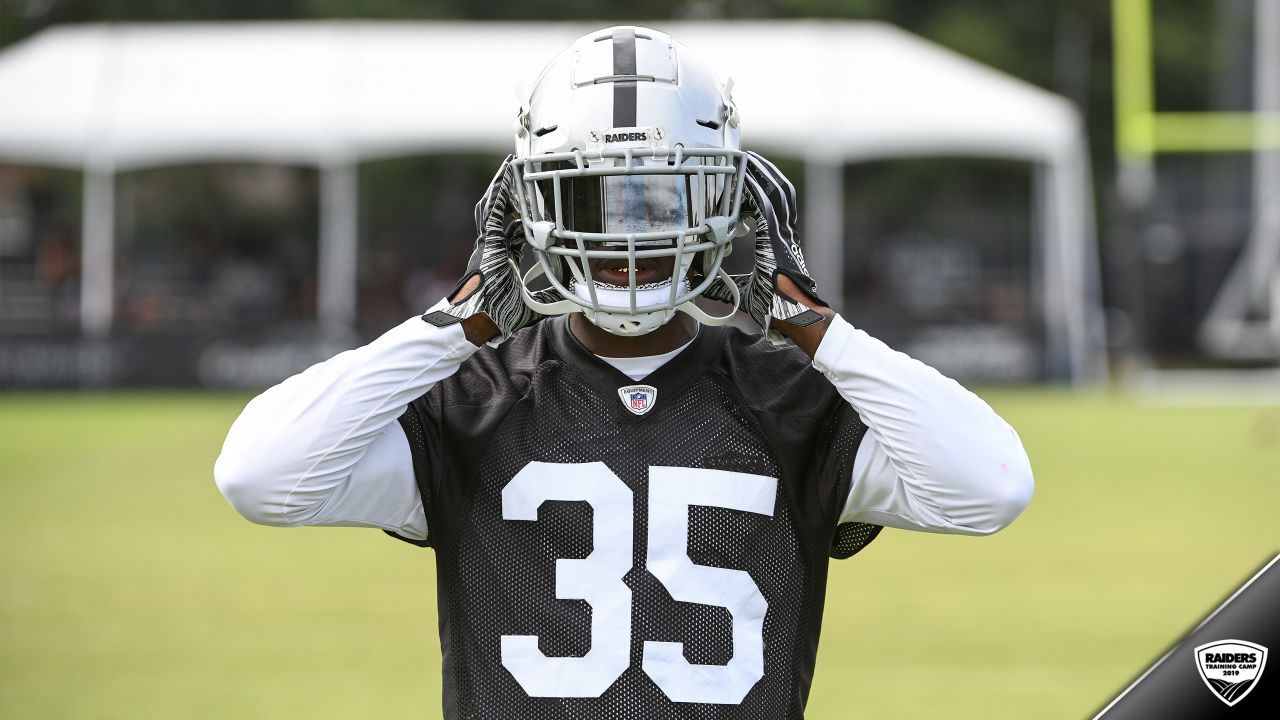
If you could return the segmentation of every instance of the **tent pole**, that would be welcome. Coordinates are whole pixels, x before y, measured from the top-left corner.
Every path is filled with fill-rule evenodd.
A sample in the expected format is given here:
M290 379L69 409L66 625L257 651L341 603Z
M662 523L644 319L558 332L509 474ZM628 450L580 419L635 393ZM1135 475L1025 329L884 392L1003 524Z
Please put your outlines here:
M1045 326L1045 372L1048 379L1072 379L1073 368L1071 361L1069 307L1070 299L1068 262L1062 223L1063 166L1060 157L1054 156L1044 162L1034 164L1034 183L1036 240L1039 246L1034 254L1040 266L1033 271L1033 287L1038 287Z
M803 199L803 229L802 238L807 267L816 283L821 296L838 309L844 305L844 265L843 160L811 155L805 159L805 195Z
M1074 142L1071 187L1076 196L1070 208L1079 208L1077 231L1082 244L1081 255L1082 264L1083 302L1081 311L1083 336L1082 381L1096 384L1108 380L1111 375L1107 344L1106 317L1102 299L1102 269L1093 192L1091 181L1091 164L1086 140L1081 134Z
M1031 164L1031 183L1032 199L1029 258L1028 306L1044 320L1042 337L1044 353L1040 363L1045 379L1052 380L1061 369L1056 361L1059 354L1059 329L1049 309L1055 305L1049 290L1052 286L1051 275L1054 270L1049 200L1051 180L1051 161L1036 161Z
M115 245L114 241L115 173L113 168L86 165L83 176L80 315L82 334L87 337L103 337L109 334L113 323L114 303Z
M323 165L320 169L320 236L318 265L318 317L322 330L328 335L340 335L350 332L353 328L356 316L358 269L357 247L358 169L353 161L345 159Z
M1090 326L1098 322L1097 265L1092 229L1086 224L1092 223L1091 199L1087 195L1087 160L1083 144L1077 142L1054 155L1046 164L1038 165L1039 185L1043 192L1041 231L1044 242L1041 270L1044 293L1046 319L1050 332L1046 345L1051 358L1050 375L1062 375L1077 385L1101 379L1105 374L1105 357Z

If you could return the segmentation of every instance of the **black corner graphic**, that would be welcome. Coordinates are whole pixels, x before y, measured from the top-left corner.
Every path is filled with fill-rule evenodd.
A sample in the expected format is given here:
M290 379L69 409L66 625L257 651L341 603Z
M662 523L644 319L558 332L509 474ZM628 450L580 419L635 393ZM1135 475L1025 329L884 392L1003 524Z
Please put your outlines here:
M1164 718L1176 720L1276 718L1280 702L1280 671L1267 668L1269 649L1280 649L1280 554L1273 558L1095 716L1095 720L1124 720L1144 718Z

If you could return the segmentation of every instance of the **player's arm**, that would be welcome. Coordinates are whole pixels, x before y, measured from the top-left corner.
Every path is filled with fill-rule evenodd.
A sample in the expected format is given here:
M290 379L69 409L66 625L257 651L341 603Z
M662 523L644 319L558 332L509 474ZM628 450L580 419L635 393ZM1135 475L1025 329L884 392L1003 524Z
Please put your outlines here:
M410 402L456 371L476 349L460 323L441 328L415 316L367 345L338 355L280 383L252 400L233 424L214 467L215 480L225 497L242 516L256 523L275 526L332 525L379 527L419 540L426 538L426 525L406 437L396 421Z
M855 455L852 478L839 522L862 522L911 530L980 535L991 534L1010 524L1028 504L1034 487L1030 463L1017 433L983 400L937 370L890 347L851 325L833 311L811 300L787 277L778 278L778 292L790 296L821 319L801 327L781 320L773 326L808 354L841 395L856 410L868 429Z
M770 337L793 341L826 376L869 428L855 456L850 489L839 522L859 522L932 532L990 534L1008 525L1028 503L1034 486L1029 462L1018 435L980 398L927 365L895 351L843 320L821 300L804 264L796 229L798 214L794 187L772 163L757 154L749 153L744 204L756 220L756 261L753 273L738 278L746 309Z
M455 372L484 342L497 342L538 318L521 300L515 278L519 257L518 239L508 235L503 222L510 208L508 157L476 208L478 239L467 273L453 294L422 317L408 320L368 345L341 354L277 385L253 400L234 423L215 466L215 480L224 495L241 515L257 523L280 526L327 525L378 527L413 540L426 540L427 526L407 438L396 421L409 403Z
M811 351L815 366L827 377L868 427L854 460L852 477L840 522L860 522L923 531L983 535L996 532L1011 523L1028 504L1034 487L1030 463L1017 433L985 401L931 367L891 348L850 324L827 308L818 309L824 321L799 331L797 345ZM779 329L785 334L792 330L780 322Z

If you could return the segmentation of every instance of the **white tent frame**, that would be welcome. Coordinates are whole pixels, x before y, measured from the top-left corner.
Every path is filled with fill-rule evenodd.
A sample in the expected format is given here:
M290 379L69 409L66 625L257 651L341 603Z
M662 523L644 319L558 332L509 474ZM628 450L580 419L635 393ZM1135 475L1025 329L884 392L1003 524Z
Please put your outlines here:
M105 336L113 323L115 174L139 168L193 162L244 160L312 165L322 173L317 312L325 330L341 333L355 321L357 285L358 163L371 158L438 151L504 152L517 101L497 83L513 81L511 68L533 73L561 48L593 27L578 24L293 22L289 23L102 25L55 27L0 54L0 161L79 168L84 171L81 319L85 336ZM1048 358L1067 358L1066 376L1079 383L1105 375L1105 356L1094 328L1101 321L1088 154L1078 113L1064 100L883 23L800 21L794 22L664 23L660 26L733 75L748 147L800 157L805 163L806 252L824 295L843 297L843 167L848 162L926 155L1015 158L1036 164L1036 236L1033 240L1033 286L1046 313Z

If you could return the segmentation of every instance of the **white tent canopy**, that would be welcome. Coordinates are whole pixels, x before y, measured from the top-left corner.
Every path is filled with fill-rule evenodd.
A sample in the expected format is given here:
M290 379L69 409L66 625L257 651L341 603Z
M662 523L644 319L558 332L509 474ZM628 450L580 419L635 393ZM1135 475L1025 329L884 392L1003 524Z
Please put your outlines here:
M351 323L355 308L356 163L363 159L438 150L507 151L517 102L510 88L531 85L537 70L576 37L594 28L580 24L311 22L305 23L103 25L54 27L0 55L0 161L78 167L85 169L84 322L88 333L105 333L111 325L113 176L117 172L146 166L222 160L255 160L316 165L323 169L320 296L321 319L336 327ZM846 161L925 154L1019 158L1035 163L1039 169L1038 279L1049 325L1050 352L1067 355L1074 378L1096 375L1101 357L1089 336L1086 317L1096 305L1096 274L1088 168L1079 116L1065 100L883 23L805 22L662 23L660 27L694 48L734 80L745 145L804 158L807 168L806 227L811 263L826 294L841 296L841 169Z

